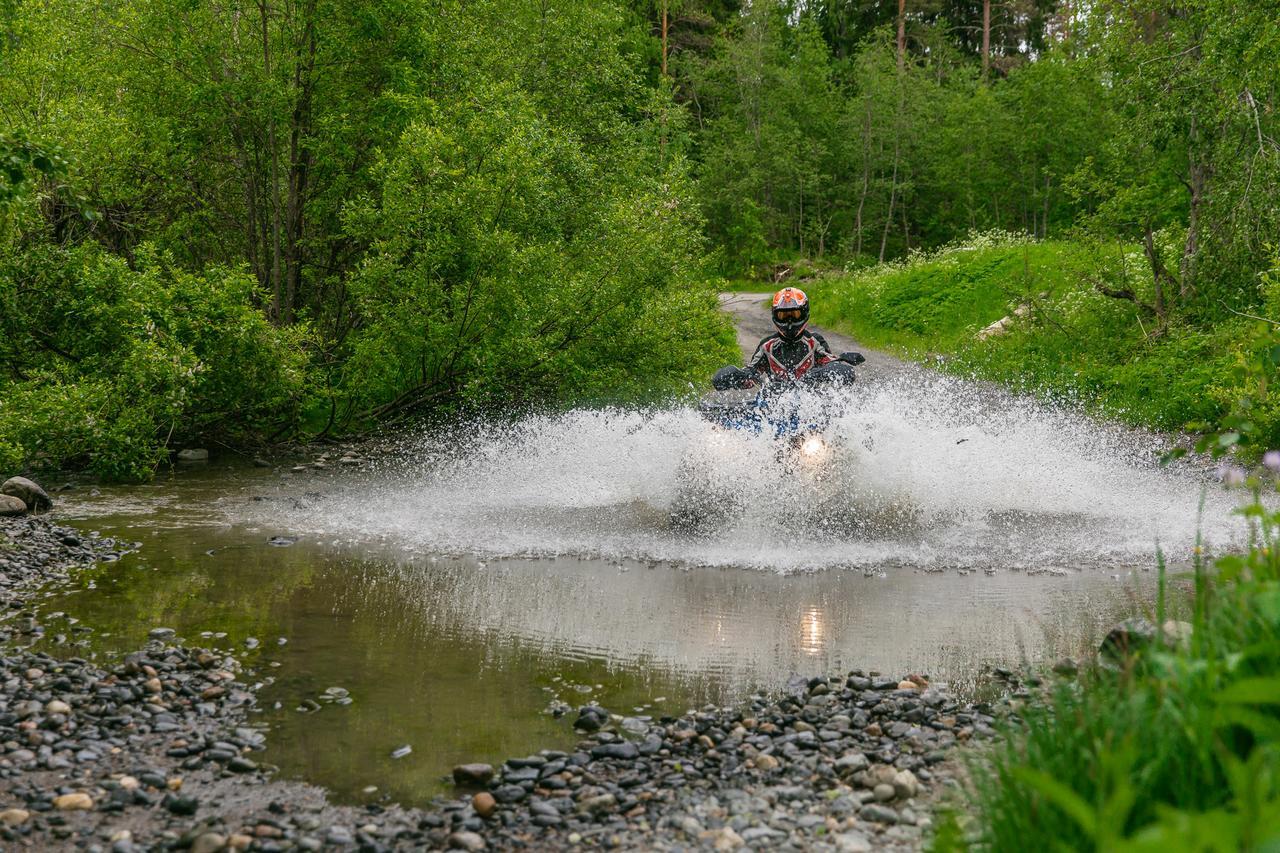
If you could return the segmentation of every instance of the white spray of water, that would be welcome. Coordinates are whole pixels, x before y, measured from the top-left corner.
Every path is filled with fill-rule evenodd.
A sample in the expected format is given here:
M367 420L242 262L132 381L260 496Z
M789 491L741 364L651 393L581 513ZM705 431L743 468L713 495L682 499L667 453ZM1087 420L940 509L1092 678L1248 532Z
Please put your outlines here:
M950 378L916 373L856 390L850 406L827 429L828 438L845 453L841 481L850 492L849 514L876 497L908 509L909 521L872 531L827 525L786 511L804 498L804 486L777 464L771 439L719 432L691 409L576 411L500 427L461 427L453 438L434 433L393 467L340 482L320 498L298 499L283 514L274 505L270 522L349 540L379 539L415 551L507 556L585 555L675 562L692 566L743 566L785 571L838 567L875 571L894 566L1037 569L1151 566L1158 545L1171 562L1189 562L1199 533L1208 546L1225 547L1242 541L1245 527L1231 511L1241 500L1192 467L1161 468L1158 440ZM683 460L713 453L719 484L737 497L738 509L720 526L693 536L673 530L668 516L681 495Z

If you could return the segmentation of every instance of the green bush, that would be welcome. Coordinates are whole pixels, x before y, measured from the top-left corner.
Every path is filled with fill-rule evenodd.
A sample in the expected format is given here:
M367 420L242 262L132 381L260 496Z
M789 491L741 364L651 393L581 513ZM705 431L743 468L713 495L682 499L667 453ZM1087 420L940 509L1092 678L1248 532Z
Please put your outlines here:
M146 249L140 253L136 268L91 244L72 248L36 245L0 260L0 371L0 446L10 468L21 463L57 467L85 466L107 478L144 479L166 455L170 443L209 440L243 441L261 429L274 428L294 417L307 377L302 331L273 329L254 306L257 295L253 278L242 271L213 267L198 275L173 269L166 259Z
M337 392L351 409L373 419L407 417L463 402L627 400L671 392L737 355L703 266L699 221L680 170L665 170L625 132L610 141L613 157L588 151L573 132L546 119L528 95L505 83L477 84L473 101L458 109L428 103L376 169L378 193L354 200L347 208L347 230L353 240L372 247L349 283L360 325L348 338Z

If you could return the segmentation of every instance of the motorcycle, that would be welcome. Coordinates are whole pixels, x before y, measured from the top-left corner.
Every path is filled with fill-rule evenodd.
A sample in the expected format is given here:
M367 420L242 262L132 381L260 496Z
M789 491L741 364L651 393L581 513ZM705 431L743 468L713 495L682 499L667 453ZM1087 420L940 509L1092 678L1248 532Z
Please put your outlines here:
M765 443L770 449L779 483L793 500L778 502L782 511L812 509L841 497L845 450L828 429L849 402L845 390L855 382L854 367L866 361L860 353L848 352L829 364L813 368L795 380L773 380L760 384L755 373L736 367L724 367L712 377L713 392L699 402L699 414L712 425L709 433L686 453L677 475L678 491L669 516L673 530L695 533L741 512L749 483L759 474L759 457L752 453L743 454L743 440Z

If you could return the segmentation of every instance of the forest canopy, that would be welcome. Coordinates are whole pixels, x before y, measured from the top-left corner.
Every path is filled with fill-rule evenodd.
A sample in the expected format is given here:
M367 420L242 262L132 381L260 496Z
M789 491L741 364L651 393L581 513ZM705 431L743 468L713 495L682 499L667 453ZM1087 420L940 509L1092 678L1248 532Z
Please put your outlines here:
M176 446L201 440L238 445L396 424L463 407L651 399L684 387L737 354L715 304L716 277L765 279L802 259L830 269L857 269L992 229L1140 251L1146 274L1114 276L1105 262L1083 273L1097 292L1123 303L1159 336L1271 310L1264 274L1274 268L1280 221L1280 148L1276 140L1280 58L1280 4L1213 1L1072 3L1067 0L831 0L824 2L677 0L535 3L524 0L235 0L231 2L8 0L0 19L0 465L86 465L108 476L143 478Z

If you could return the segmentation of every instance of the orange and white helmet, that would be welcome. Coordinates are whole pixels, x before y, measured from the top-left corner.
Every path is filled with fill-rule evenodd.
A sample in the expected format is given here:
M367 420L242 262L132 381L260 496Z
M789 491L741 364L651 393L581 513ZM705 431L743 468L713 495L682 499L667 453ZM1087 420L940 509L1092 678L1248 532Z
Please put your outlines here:
M800 289L793 287L787 287L778 291L774 296L772 302L772 320L779 334L785 339L789 341L798 339L807 326L809 315L809 302L806 294Z

